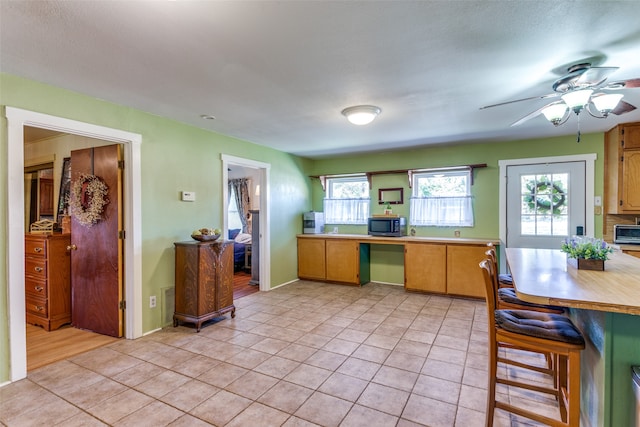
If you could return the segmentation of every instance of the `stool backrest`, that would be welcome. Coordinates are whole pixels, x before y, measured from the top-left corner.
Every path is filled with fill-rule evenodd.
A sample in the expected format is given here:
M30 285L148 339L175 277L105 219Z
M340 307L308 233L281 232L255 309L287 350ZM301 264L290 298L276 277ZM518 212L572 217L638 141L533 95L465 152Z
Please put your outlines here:
M491 262L492 271L492 275L494 282L494 286L496 290L496 293L499 288L498 273L498 266L496 253L494 248L492 247L485 252L485 255L487 255L487 259Z
M485 286L487 310L489 325L489 329L490 339L495 333L495 312L497 305L497 278L494 270L493 269L493 264L490 258L488 258L480 262L480 267L483 271L484 282Z

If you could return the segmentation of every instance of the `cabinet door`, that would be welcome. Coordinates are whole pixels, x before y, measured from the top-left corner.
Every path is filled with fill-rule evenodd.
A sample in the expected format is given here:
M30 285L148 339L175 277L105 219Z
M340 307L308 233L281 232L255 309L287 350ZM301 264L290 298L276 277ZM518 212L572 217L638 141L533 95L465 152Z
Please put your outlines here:
M623 152L623 159L622 166L623 170L621 198L622 203L621 206L622 211L640 211L640 149L632 149L634 150L625 149Z
M631 149L640 148L640 125L626 125L622 127L623 132L622 137L624 142L623 149Z
M346 240L339 240L327 239L326 244L326 280L359 285L359 250L360 244L358 241Z
M446 245L442 244L405 243L405 290L442 293L446 293Z
M325 280L326 276L325 245L325 239L315 238L298 238L298 277L302 279L321 280Z
M485 246L461 245L447 245L447 294L464 296L485 298L485 290L482 272L479 263L486 258L485 252L489 249Z

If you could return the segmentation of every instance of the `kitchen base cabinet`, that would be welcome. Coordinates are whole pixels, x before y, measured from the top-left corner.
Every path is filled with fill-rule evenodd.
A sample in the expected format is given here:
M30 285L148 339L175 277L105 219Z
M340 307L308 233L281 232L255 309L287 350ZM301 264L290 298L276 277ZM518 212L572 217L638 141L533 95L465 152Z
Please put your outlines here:
M487 258L485 253L488 249L486 245L473 246L469 245L447 245L447 258L446 262L447 274L447 293L453 295L485 298L484 278L478 263Z
M25 287L26 323L42 326L46 331L58 328L63 325L71 322L71 279L70 254L66 247L70 245L70 234L26 234L25 239Z
M326 258L325 251L326 243L325 239L297 239L298 261L298 277L302 279L315 280L326 280Z
M404 286L406 291L444 294L485 299L484 282L479 263L486 258L487 244L500 245L497 239L453 239L343 235L299 235L297 239L298 249L298 278L303 279L333 282L342 284L359 285L367 283L371 280L371 260L370 245L389 245L402 246L404 250Z
M194 323L198 333L203 323L231 311L231 318L235 317L235 307L233 301L233 241L216 241L214 242L180 242L174 243L175 249L175 310L173 318L173 325L177 326L181 322Z
M325 249L326 257L326 281L337 282L358 286L369 281L369 264L368 260L369 256L369 245L352 240L327 240Z
M405 268L405 289L411 291L441 293L443 294L447 292L446 250L447 246L443 244L413 243L406 243L404 260Z

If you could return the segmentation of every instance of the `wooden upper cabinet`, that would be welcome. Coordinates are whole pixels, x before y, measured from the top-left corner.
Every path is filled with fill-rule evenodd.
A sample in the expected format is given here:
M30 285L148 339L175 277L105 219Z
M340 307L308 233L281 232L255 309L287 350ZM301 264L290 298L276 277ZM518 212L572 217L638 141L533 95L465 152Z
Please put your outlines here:
M605 212L612 214L640 214L640 123L618 125L605 134Z
M457 245L447 245L447 294L485 298L485 293L484 280L479 263L486 258L487 246Z
M302 279L319 280L326 280L326 274L325 239L313 239L297 238L298 250L298 277Z
M412 291L419 291L441 293L445 294L447 290L446 259L446 244L405 243L405 289Z
M360 279L359 275L360 269L360 242L353 240L340 240L326 239L326 280L358 285L360 284Z

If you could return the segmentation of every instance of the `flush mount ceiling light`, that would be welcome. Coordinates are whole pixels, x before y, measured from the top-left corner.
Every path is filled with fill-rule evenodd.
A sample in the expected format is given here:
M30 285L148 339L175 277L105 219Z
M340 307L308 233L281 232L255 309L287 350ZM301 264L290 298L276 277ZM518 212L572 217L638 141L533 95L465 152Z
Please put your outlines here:
M365 125L370 123L381 113L381 109L378 107L370 105L362 105L358 106L354 106L346 108L341 112L352 124L359 125Z

